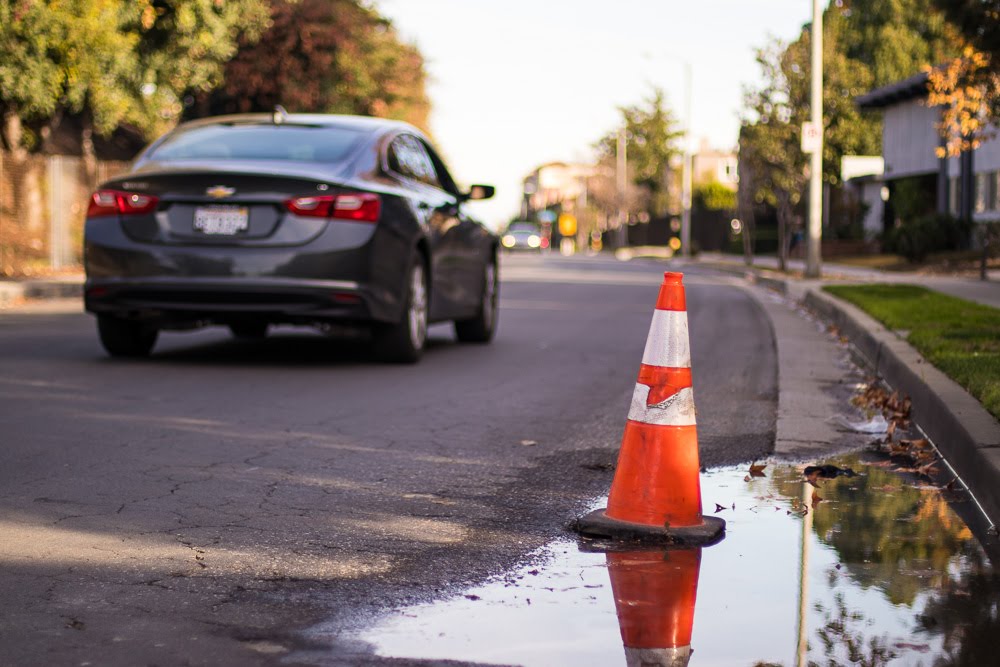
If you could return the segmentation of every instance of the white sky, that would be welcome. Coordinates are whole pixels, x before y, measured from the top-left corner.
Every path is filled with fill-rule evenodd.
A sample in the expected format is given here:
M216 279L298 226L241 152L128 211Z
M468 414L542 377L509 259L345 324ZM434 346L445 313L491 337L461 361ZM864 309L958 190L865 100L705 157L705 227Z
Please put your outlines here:
M665 89L668 103L682 122L684 114L684 58L691 63L693 74L692 124L695 144L704 136L717 148L735 147L743 86L759 79L753 51L774 37L793 39L812 14L808 0L377 0L376 7L393 21L403 38L417 45L426 59L432 105L431 128L436 143L460 184L487 183L498 187L495 199L475 205L474 213L491 226L497 228L519 212L522 179L537 165L552 161L590 161L593 143L618 124L617 107L641 102L654 84Z

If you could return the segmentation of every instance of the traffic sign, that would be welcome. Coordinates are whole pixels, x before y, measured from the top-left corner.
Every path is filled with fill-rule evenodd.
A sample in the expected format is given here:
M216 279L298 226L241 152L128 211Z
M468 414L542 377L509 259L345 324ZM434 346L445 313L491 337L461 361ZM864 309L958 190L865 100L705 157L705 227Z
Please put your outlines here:
M822 137L822 128L814 123L806 121L802 124L801 137L801 150L806 154L814 153L821 149Z
M566 213L559 215L558 222L558 228L561 235L567 237L575 235L577 230L577 220L574 215Z

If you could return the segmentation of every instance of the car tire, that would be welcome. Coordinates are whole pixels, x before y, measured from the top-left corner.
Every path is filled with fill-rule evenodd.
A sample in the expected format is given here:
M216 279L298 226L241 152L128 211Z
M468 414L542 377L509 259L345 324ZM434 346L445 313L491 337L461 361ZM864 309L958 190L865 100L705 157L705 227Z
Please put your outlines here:
M421 358L426 344L428 317L428 288L424 262L418 257L411 265L407 274L407 281L403 315L398 323L378 327L374 332L374 348L377 357L384 361L399 363L414 363Z
M474 318L455 321L454 326L457 339L461 342L474 343L489 343L492 339L496 328L498 311L498 278L497 265L495 259L491 258L484 268L484 274L483 287L477 314Z
M156 328L140 322L106 315L100 315L97 320L98 331L101 343L107 352L114 357L144 357L149 355L158 337L158 332Z
M268 330L268 324L265 322L241 322L228 325L230 331L235 338L248 341L259 340L266 338Z

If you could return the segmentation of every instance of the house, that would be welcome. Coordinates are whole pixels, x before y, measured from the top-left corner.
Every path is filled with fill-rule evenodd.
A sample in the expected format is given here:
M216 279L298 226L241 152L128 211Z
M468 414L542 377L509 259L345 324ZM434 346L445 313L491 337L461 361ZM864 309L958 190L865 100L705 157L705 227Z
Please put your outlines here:
M928 73L920 73L904 80L874 90L855 99L860 109L881 111L883 115L883 132L884 184L887 189L883 194L882 221L883 229L889 229L901 220L929 213L950 214L957 217L978 222L1000 221L1000 139L988 137L979 148L955 158L938 158L937 151L944 143L936 128L941 119L940 108L928 106Z

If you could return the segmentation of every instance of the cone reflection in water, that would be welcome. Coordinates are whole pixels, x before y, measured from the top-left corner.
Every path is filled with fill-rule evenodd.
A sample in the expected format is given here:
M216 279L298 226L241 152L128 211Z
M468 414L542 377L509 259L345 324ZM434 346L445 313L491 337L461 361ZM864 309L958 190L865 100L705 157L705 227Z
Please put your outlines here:
M625 540L639 540L691 545L710 544L722 538L726 523L719 518L703 516L700 488L700 468L692 381L690 348L685 291L680 273L667 272L661 285L628 415L607 507L582 517L577 523L578 530L587 536Z
M683 667L688 664L691 652L691 640L700 566L701 548L653 551L607 552L607 563L628 667Z

